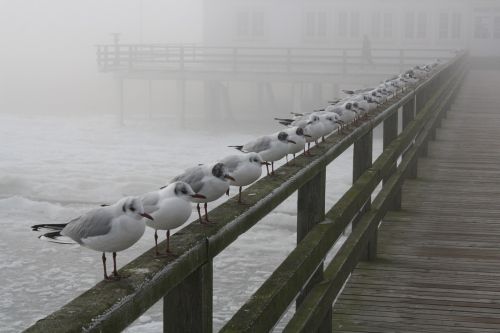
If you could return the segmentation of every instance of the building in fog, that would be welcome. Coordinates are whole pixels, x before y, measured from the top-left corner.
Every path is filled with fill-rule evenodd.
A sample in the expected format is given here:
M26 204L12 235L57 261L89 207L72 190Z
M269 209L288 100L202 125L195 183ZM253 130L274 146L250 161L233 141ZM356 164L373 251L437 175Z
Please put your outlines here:
M414 1L390 0L205 0L204 19L204 40L206 45L271 46L283 46L359 48L365 35L370 39L373 48L405 48L434 49L469 48L474 56L500 56L500 0L424 0Z

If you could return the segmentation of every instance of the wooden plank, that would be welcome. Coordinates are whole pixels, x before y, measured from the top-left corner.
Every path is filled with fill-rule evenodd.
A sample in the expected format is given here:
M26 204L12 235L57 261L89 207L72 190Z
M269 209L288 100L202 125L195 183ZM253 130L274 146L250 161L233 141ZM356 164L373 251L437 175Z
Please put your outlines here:
M497 332L500 325L500 241L500 231L498 197L500 193L500 132L496 129L500 124L500 113L492 107L481 108L481 104L493 106L500 101L498 94L484 95L473 99L476 107L473 115L470 111L468 99L478 91L472 88L478 81L471 83L469 78L468 88L462 88L468 98L458 98L436 135L437 141L429 144L427 157L419 162L419 178L407 182L403 188L402 211L388 213L384 218L379 231L379 254L376 261L359 263L334 307L333 321L335 332L410 332ZM500 72L495 75L500 82Z

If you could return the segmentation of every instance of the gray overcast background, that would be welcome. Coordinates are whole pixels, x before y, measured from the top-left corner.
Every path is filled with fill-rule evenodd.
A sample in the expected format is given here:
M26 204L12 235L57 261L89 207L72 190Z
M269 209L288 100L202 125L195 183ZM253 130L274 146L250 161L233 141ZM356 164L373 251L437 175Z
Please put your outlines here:
M96 65L95 44L112 42L110 32L122 32L122 42L139 42L141 35L141 2L142 4L142 41L150 43L181 42L200 42L202 35L202 0L185 0L181 1L167 0L88 0L84 1L66 0L0 0L0 112L62 112L68 114L79 112L113 112L113 81L107 75L99 74Z

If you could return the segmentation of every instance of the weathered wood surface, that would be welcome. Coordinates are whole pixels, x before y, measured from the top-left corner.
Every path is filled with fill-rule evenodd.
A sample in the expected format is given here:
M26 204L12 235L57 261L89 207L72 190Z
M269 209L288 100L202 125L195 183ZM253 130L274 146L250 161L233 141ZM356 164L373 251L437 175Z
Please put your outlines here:
M468 76L457 99L437 133L437 141L429 143L428 157L420 159L418 178L407 180L403 188L402 211L387 213L379 230L379 240L377 260L359 263L334 307L333 328L334 332L500 332L500 143L500 97L497 90L500 83L500 73L471 71Z

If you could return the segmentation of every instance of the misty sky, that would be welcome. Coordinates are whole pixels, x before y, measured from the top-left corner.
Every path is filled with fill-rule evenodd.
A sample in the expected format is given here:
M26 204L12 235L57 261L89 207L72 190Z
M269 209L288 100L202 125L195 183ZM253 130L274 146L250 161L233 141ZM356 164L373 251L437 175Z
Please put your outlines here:
M142 41L151 43L180 42L200 42L202 35L202 0L185 0L181 1L167 0L79 0L0 0L0 40L2 47L0 54L0 112L23 111L27 112L40 111L59 111L68 107L68 112L100 109L109 99L112 92L112 81L107 75L99 74L96 67L95 44L111 42L110 32L122 32L122 42L139 42L141 33L141 1L142 3Z

